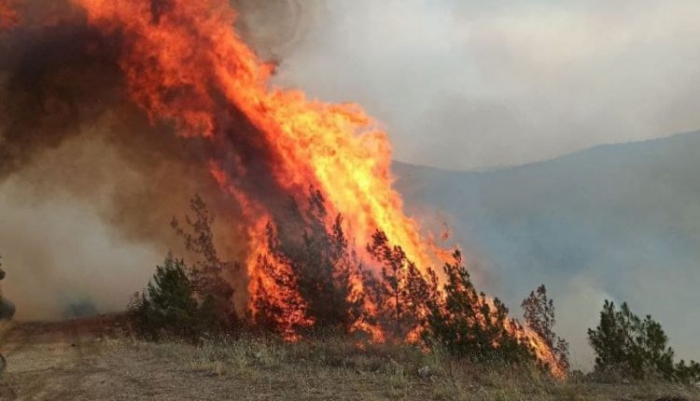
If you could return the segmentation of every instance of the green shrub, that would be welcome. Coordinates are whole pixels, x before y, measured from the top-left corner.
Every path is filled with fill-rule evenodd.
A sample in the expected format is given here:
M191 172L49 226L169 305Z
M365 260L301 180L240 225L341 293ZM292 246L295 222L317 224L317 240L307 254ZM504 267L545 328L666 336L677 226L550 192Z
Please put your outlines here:
M173 258L172 255L168 255L162 266L157 266L155 274L144 292L135 294L129 307L129 311L139 331L146 336L157 338L165 334L186 337L195 337L202 327L200 312L200 306L194 296L194 290L184 261Z
M2 296L0 291L0 320L9 320L13 318L16 310L15 305L6 298ZM1 257L0 259L0 281L4 279L6 274L2 267Z
M600 315L600 321L597 329L588 329L588 338L596 354L595 369L596 373L604 373L612 371L636 379L643 379L653 376L659 376L667 380L678 381L692 383L700 381L700 365L692 360L688 365L684 361L674 364L674 350L667 346L668 338L660 324L647 315L643 320L633 314L627 304L623 303L618 311L613 302L606 300Z
M521 342L508 331L509 324L516 324L508 321L508 308L497 298L490 302L483 293L478 293L466 268L462 263L461 254L457 250L454 254L454 264L447 263L444 268L447 281L444 287L445 298L442 304L435 304L429 319L430 337L452 355L480 362L492 361L521 363L534 360L534 355L529 346Z
M197 260L191 265L187 265L183 259L178 259L169 254L162 265L157 267L155 273L144 292L135 294L130 303L128 310L139 332L148 337L156 339L165 335L196 339L204 334L230 332L238 327L239 322L232 299L234 292L231 284L224 278L224 274L236 271L238 265L220 260L216 250L212 228L215 219L213 214L209 212L205 203L200 197L196 196L190 201L190 207L194 214L194 218L186 217L184 226L175 218L171 224L177 234L183 239L186 248Z

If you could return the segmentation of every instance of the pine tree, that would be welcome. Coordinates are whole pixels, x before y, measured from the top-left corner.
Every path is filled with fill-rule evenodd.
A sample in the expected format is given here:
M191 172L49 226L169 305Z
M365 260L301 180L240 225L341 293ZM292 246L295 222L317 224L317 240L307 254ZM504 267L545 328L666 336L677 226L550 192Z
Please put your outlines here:
M453 355L479 361L500 361L521 362L533 359L532 350L525 344L518 341L508 330L508 308L498 299L488 300L483 293L478 293L466 268L462 263L460 251L454 251L454 263L447 263L444 268L447 282L444 286L445 299L442 303L435 305L430 316L430 333L432 340L444 347Z
M413 262L409 260L401 247L391 245L385 233L378 231L372 236L372 242L368 245L367 250L382 266L380 276L376 278L369 277L366 281L366 286L372 290L375 302L379 307L379 319L382 324L387 327L395 339L406 339L409 334L417 338L428 321L431 304L437 302L437 278L432 270L428 269L426 278Z
M207 313L216 317L222 326L231 329L237 325L238 317L233 303L234 289L230 282L232 274L240 270L240 266L236 263L221 260L216 248L213 227L215 220L215 215L209 211L206 204L200 196L194 196L190 201L190 208L195 217L185 216L186 228L174 217L170 223L177 235L183 239L186 249L199 258L187 271L195 296L207 309Z
M259 260L259 266L272 281L277 291L286 294L284 305L268 301L265 293L256 294L258 315L255 320L260 324L265 320L271 327L276 322L283 321L289 332L298 332L308 327L311 321L317 330L348 333L362 314L362 298L357 296L352 280L353 273L359 275L359 266L349 248L349 244L342 227L343 221L341 214L331 219L325 206L325 201L320 191L311 188L304 209L292 198L286 214L285 224L279 227L269 224L267 230L267 245L270 253ZM294 316L283 316L292 312ZM299 294L299 300L293 294ZM262 285L260 291L265 291Z
M541 337L552 351L557 359L559 367L562 371L568 371L570 366L569 361L569 344L565 339L558 337L554 331L554 325L556 324L555 307L552 299L547 296L547 291L545 285L541 285L524 300L521 305L524 311L524 320L526 325Z
M203 328L198 304L194 295L194 289L187 272L187 267L182 259L175 259L170 253L161 266L157 266L155 274L143 293L135 295L129 307L130 312L142 334L156 338L164 333L168 333L184 337L194 337L199 330Z
M600 321L597 328L588 330L589 341L596 353L595 368L599 373L614 370L636 379L642 379L650 375L659 375L668 380L695 382L700 380L700 366L692 360L687 366L684 360L674 366L674 350L667 346L668 338L660 324L647 315L643 320L633 314L627 304L623 303L618 312L614 303L606 300L600 315Z
M296 274L299 291L308 304L307 313L315 320L318 327L341 332L348 332L355 321L359 318L360 312L359 303L349 301L352 290L351 274L356 266L349 253L349 244L342 227L343 219L338 213L333 220L329 218L322 193L312 188L308 200L309 205L304 215L304 227L297 253L290 261Z

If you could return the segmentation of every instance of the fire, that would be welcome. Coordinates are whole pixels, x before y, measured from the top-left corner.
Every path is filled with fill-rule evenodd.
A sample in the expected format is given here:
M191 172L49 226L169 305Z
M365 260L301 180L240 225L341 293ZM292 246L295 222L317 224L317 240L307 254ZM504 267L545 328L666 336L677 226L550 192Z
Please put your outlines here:
M427 269L442 266L450 254L436 246L432 238L422 235L417 222L404 214L402 198L394 189L391 171L391 147L387 137L376 122L356 104L329 104L307 98L302 91L290 91L272 87L270 80L274 67L261 61L233 30L236 15L227 0L69 0L77 7L84 10L88 24L119 45L119 63L130 98L147 113L153 122L169 122L175 126L179 135L187 138L198 137L211 141L216 150L207 161L211 175L242 209L247 227L247 256L245 266L248 278L249 310L255 316L262 301L286 311L274 321L286 338L296 339L296 328L312 326L315 322L306 315L307 304L295 288L293 276L284 289L278 285L279 279L291 276L287 266L265 256L271 253L268 235L284 217L279 206L290 196L303 199L310 186L316 188L326 202L329 215L343 215L345 230L350 233L353 250L363 266L376 267L365 246L379 230L393 243L401 246L407 257L427 276ZM512 322L509 330L535 348L539 360L554 362L553 354L537 335ZM385 333L369 321L357 319L355 328L370 333L376 342L385 339ZM0 0L0 28L18 16ZM354 290L350 297L359 297L364 290L361 278L355 274L351 278ZM365 313L371 315L377 307L368 299L363 305Z
M0 32L13 26L17 24L19 16L8 0L0 0Z

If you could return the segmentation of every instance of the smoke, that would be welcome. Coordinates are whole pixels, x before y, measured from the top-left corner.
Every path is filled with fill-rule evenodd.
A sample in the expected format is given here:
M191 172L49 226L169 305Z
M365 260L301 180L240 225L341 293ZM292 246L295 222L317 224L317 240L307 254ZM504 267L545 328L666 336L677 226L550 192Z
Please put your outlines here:
M171 125L154 123L129 101L117 60L121 38L102 36L87 26L81 13L62 0L45 2L37 0L24 3L21 9L22 24L0 35L0 250L8 276L4 283L5 293L17 306L19 319L58 318L68 305L88 299L102 312L123 309L130 294L144 286L157 263L168 250L183 252L180 242L169 229L170 220L187 212L189 199L196 194L202 196L217 216L215 230L218 248L224 258L239 259L244 235L240 223L240 211L222 192L208 170L207 157L215 153L211 143L200 139L178 137Z
M247 43L251 44L262 59L280 62L302 44L307 35L314 25L324 14L324 5L323 0L269 0L265 1L251 0L231 0L230 2L234 9L238 11L237 30Z
M68 304L86 298L92 300L100 311L123 310L128 296L146 283L156 264L170 248L183 254L179 241L169 229L170 218L186 213L189 198L194 194L202 195L217 212L216 232L219 248L226 257L236 258L240 249L231 248L239 242L234 224L236 211L229 205L223 207L224 200L207 171L182 159L177 146L171 148L145 133L150 128L144 125L142 135L126 138L118 136L128 131L107 114L90 127L81 127L78 134L63 139L60 145L44 148L34 144L32 157L0 183L0 242L8 277L5 281L6 295L17 304L19 319L60 317L60 313Z
M24 188L22 183L14 179L0 184L0 236L8 277L5 281L3 295L18 306L17 319L59 319L65 316L69 305L90 300L100 312L123 310L130 294L147 282L150 271L160 259L162 255L155 247L125 240L104 222L92 204L65 194L55 194L51 199L38 199L31 189Z
M698 359L697 337L700 330L700 313L690 306L700 303L697 290L700 280L700 271L697 267L700 225L696 219L688 218L699 214L697 199L699 194L697 150L700 146L700 135L696 132L673 137L636 143L602 146L547 162L490 172L455 172L397 164L395 170L400 178L396 186L405 194L409 210L415 209L415 203L428 204L448 215L456 236L477 250L481 263L487 263L492 281L479 280L479 287L502 297L517 315L521 300L533 289L544 282L557 307L557 331L570 341L576 367L592 367L593 352L586 339L586 329L596 327L604 299L628 302L633 311L640 316L650 314L662 324L679 358Z
M263 204L277 222L287 219L289 195L274 181L268 147L244 114L221 98L216 119L226 141L213 141L197 136L182 136L172 122L156 121L135 105L119 61L130 38L119 31L108 36L87 24L84 12L67 0L31 0L12 2L0 0L0 58L0 250L8 275L5 294L17 305L19 319L59 318L73 305L90 302L100 311L123 310L129 295L143 287L158 261L170 250L185 256L187 252L168 225L174 216L181 218L187 212L190 197L200 195L216 215L214 230L217 249L223 259L243 261L249 236L240 207L212 176L210 160L217 160L233 174L228 178L241 191ZM302 42L309 27L319 15L320 1L279 0L275 1L231 0L239 15L236 28L263 59L278 62ZM171 9L169 1L150 2L154 25Z
M234 35L212 40L222 33L220 22L231 23L229 18L215 19L208 7L224 4L152 0L150 9L130 9L138 1L115 6L87 0L79 1L98 17L99 30L87 25L85 15L65 1L36 1L28 1L21 11L21 23L0 36L0 167L2 239L7 265L9 294L17 304L20 318L47 318L87 298L102 310L112 310L124 304L127 294L142 287L159 256L177 243L166 226L173 215L182 215L189 197L199 193L217 214L219 225L215 229L223 259L240 260L250 239L244 207L232 202L226 189L263 210L257 215L278 223L289 218L289 197L307 190L304 185L322 183L330 203L346 215L358 237L388 227L420 266L428 266L427 244L401 209L401 200L392 188L388 170L390 147L381 133L366 131L366 116L349 106L329 106L308 102L293 93L272 92L270 96L259 82L267 76ZM267 52L272 59L301 45L307 21L312 21L316 3L282 2L277 7L241 2L243 13L239 24L261 54ZM273 26L269 23L281 14L291 18Z
M313 23L303 44L285 60L280 81L290 86L299 86L316 97L340 101L358 101L389 128L397 160L451 169L479 169L527 163L547 159L602 143L647 139L698 129L700 119L695 111L700 100L697 83L700 72L697 61L699 7L694 0L682 0L665 3L626 0L553 2L549 0L488 2L469 0L426 1L422 0L354 1L326 1L322 18Z
M324 1L321 18L316 18L301 41L280 65L277 82L325 99L358 101L389 128L397 160L452 169L481 169L528 163L563 155L598 144L655 138L699 128L698 112L698 20L700 9L696 1L682 0L662 4L651 1L532 1L510 0L505 2L396 0ZM626 300L638 314L650 313L663 324L680 355L697 359L697 329L678 308L698 302L693 296L698 274L689 273L697 257L671 253L658 257L656 249L697 247L698 230L693 226L681 239L672 231L639 240L637 235L697 214L685 193L697 187L693 178L670 189L669 178L678 176L676 171L662 175L648 174L654 154L650 152L634 169L644 172L602 189L598 176L589 191L581 191L580 175L556 182L545 200L520 177L508 184L511 191L471 204L465 197L479 198L480 187L475 194L456 194L443 204L451 204L458 239L477 247L464 232L478 231L490 246L479 262L489 265L490 276L477 276L490 292L505 297L514 312L527 292L545 281L558 306L560 332L572 342L576 366L589 367L593 361L585 330L596 325L603 299ZM658 216L652 223L640 229L638 221L621 218L620 210L649 208L635 217ZM552 217L554 226L543 230L529 220L538 213ZM628 185L660 185L642 196L623 192ZM615 204L607 210L591 209L592 193ZM412 181L438 192L445 189L429 183L437 177L419 177ZM399 184L413 210L426 199L417 198ZM508 213L508 199L521 199L522 211ZM551 181L555 172L543 172L534 183ZM553 213L555 205L572 205L565 212ZM680 168L676 157L663 162ZM456 180L450 186L467 187L467 182ZM468 225L468 219L492 222ZM615 164L600 174L614 174ZM598 232L589 228L595 223L603 227ZM567 193L582 195L573 201ZM616 242L607 236L615 231Z

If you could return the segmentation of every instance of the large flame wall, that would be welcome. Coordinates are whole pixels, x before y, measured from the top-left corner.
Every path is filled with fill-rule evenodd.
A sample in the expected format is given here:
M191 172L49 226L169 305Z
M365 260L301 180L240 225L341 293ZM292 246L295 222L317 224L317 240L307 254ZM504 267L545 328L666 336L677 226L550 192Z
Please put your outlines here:
M244 221L234 229L246 231L245 258L251 295L259 293L257 286L266 285L264 273L256 269L258 257L266 252L265 229L267 223L284 224L286 202L290 196L303 199L310 186L320 190L332 213L344 215L345 228L361 260L368 266L374 265L364 248L377 230L384 232L392 243L401 246L410 260L422 268L439 268L444 261L444 253L422 234L416 222L404 214L401 197L392 187L391 148L386 135L356 104L329 104L306 98L302 92L273 88L270 83L273 67L260 61L234 31L235 13L226 0L72 0L71 23L76 23L73 14L78 13L89 35L85 36L86 57L96 57L105 63L114 62L120 74L119 83L131 101L147 114L153 124L171 124L180 138L207 143L197 155L199 163L241 212ZM19 19L4 0L0 4L0 29L9 29ZM45 25L61 25L60 17L40 22ZM537 345L537 338L525 334Z

